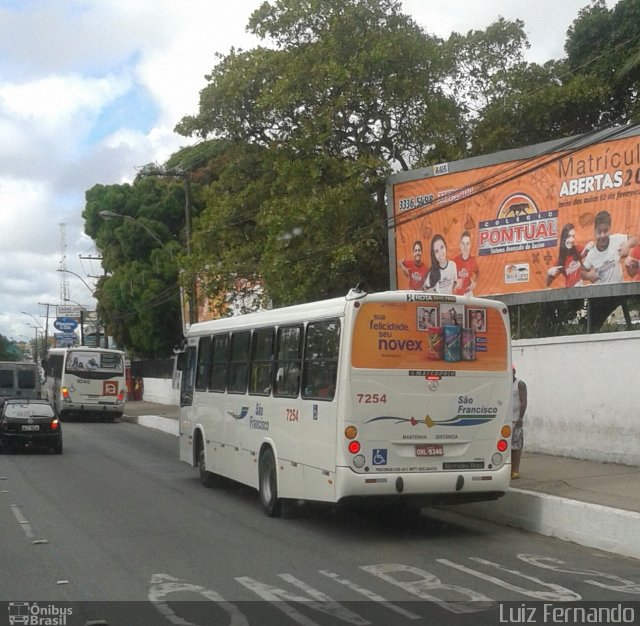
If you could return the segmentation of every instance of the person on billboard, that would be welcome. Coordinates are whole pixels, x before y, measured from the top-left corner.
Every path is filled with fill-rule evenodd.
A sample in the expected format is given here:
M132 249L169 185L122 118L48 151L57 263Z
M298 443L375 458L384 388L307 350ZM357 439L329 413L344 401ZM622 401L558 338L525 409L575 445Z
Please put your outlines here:
M457 269L457 282L455 290L455 295L461 295L474 296L473 292L476 286L479 274L479 268L475 257L471 256L471 235L467 229L461 234L460 245L460 253L453 260Z
M638 245L632 249L629 254L625 261L625 265L628 276L634 281L640 281L640 245Z
M584 257L594 245L592 241L586 246L575 243L575 226L571 223L567 223L562 229L560 239L559 252L556 264L547 270L546 286L550 287L553 281L561 274L565 276L565 287L574 287L581 281L583 266L582 261Z
M423 252L422 241L418 240L413 243L413 259L407 259L401 260L398 264L400 269L409 280L409 289L414 290L421 290L427 275L428 267L422 262Z
M628 256L630 251L637 243L637 238L628 236L620 233L610 234L611 226L611 217L608 211L601 211L596 215L594 225L595 245L589 251L583 261L583 268L581 273L583 280L599 284L610 284L624 281L620 260Z
M426 291L443 294L453 294L457 283L457 268L455 263L447 258L447 246L443 236L439 234L435 234L431 241L431 266L424 282L423 290Z

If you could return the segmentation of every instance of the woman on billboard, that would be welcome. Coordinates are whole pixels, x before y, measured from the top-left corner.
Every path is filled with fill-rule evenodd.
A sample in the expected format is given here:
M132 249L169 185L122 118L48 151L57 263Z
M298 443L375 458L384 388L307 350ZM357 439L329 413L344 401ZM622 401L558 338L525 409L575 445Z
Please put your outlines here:
M580 281L583 267L582 260L588 251L593 245L593 243L585 247L575 242L575 229L573 223L567 223L562 229L560 239L559 254L555 265L549 268L547 272L546 285L550 287L555 278L561 274L565 276L565 287L575 287Z
M431 266L424 282L423 290L441 294L453 294L457 281L457 268L455 263L447 258L447 246L443 236L437 233L431 240Z

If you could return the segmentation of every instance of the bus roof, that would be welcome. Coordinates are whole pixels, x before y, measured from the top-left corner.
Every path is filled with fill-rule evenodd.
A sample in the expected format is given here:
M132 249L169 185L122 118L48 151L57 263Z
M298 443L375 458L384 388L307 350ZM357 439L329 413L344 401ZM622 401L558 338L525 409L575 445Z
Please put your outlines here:
M485 307L504 307L503 303L483 298L464 298L450 295L428 294L424 292L417 292L397 290L367 294L366 292L351 290L346 296L274 309L267 309L247 314L221 318L193 324L187 332L187 336L197 336L217 331L234 330L242 328L316 320L329 317L338 317L343 315L349 303L356 301L374 301L401 302L413 298L420 300L424 299L425 303L452 302L463 301L467 304L474 304Z

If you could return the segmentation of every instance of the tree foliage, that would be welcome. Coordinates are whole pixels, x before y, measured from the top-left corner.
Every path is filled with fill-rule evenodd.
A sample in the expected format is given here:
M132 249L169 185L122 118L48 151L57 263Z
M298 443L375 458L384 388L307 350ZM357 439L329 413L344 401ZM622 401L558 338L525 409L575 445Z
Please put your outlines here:
M264 4L250 17L249 30L272 46L232 52L219 60L201 94L199 114L185 117L176 129L186 135L225 137L235 145L227 160L219 163L220 177L211 187L206 207L196 227L194 259L211 291L229 288L239 275L260 282L277 305L341 294L359 282L375 290L388 288L388 271L385 190L386 178L393 169L406 169L422 162L458 158L464 149L460 109L443 88L444 78L452 66L440 40L427 35L390 0L284 0ZM216 249L214 264L206 264L206 250Z
M155 307L178 285L178 267L183 286L196 277L209 297L220 302L243 285L261 285L263 295L278 305L313 300L340 294L360 282L372 291L387 288L389 271L385 184L390 173L588 132L615 123L637 120L640 67L640 0L620 0L610 11L603 0L594 0L578 14L567 34L566 57L539 64L524 61L528 44L524 22L499 19L485 29L453 34L445 41L429 35L404 13L398 0L273 0L262 4L251 16L247 29L261 40L260 46L219 56L201 92L198 114L183 117L175 130L202 141L175 154L164 168L183 178L139 179L132 185L97 186L87 192L86 229L103 252L107 275L98 286L100 309L116 337L145 354L159 354L175 342L179 318L177 299ZM524 334L569 332L577 327L581 302L542 305L518 312ZM197 187L191 255L185 254L183 182L186 171ZM102 222L97 213L105 209L130 216L156 234L165 244L160 249L141 227L126 221Z
M165 356L181 339L181 315L179 293L177 256L183 248L177 238L184 226L184 193L181 186L172 180L159 180L155 178L140 178L132 185L96 185L86 192L86 207L83 214L86 232L93 238L101 251L105 276L100 279L96 291L99 317L119 345L126 346L133 354L150 357ZM131 218L129 220L114 218L106 221L100 217L100 211L108 211ZM159 245L154 236L164 245Z
M23 356L16 342L0 334L0 361L22 361Z

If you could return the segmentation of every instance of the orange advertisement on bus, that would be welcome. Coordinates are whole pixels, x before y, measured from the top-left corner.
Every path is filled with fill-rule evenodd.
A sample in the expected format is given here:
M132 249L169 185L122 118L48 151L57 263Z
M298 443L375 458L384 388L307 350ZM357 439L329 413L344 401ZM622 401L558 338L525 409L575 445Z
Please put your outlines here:
M494 163L483 167L472 167L464 161L425 169L422 176L396 175L390 179L391 195L390 205L391 235L395 248L395 283L398 289L416 289L461 295L489 296L573 287L640 281L638 268L640 236L640 136L636 135L570 149L564 142L562 151L544 152L532 158L498 162L500 154L473 161ZM440 268L435 279L429 275L435 265ZM512 160L516 151L509 151Z
M505 370L507 366L508 341L505 320L500 310L479 299L460 299L453 297L431 296L427 294L410 294L407 302L367 302L360 307L354 329L352 357L352 366L358 368L385 369L495 371Z

